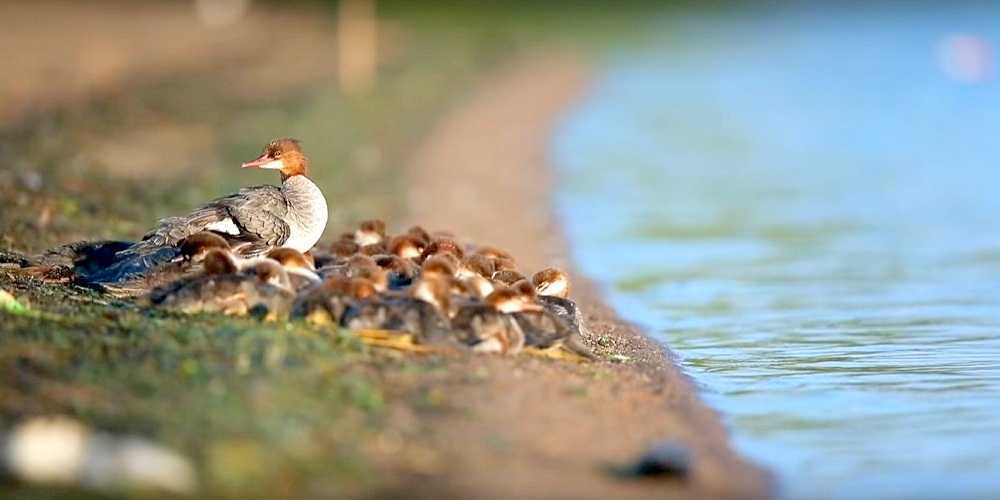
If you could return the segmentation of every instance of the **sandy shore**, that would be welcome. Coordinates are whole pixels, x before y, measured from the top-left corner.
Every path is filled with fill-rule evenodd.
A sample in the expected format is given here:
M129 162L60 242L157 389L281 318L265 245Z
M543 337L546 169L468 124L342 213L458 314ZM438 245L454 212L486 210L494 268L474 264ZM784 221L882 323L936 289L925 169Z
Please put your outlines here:
M574 296L584 308L592 332L591 345L598 353L625 355L628 363L603 362L581 366L540 360L491 358L476 361L498 376L456 398L468 402L469 417L446 419L436 424L441 443L466 443L463 447L447 446L454 454L451 471L438 483L451 485L443 491L465 496L558 498L647 498L765 497L770 489L767 474L734 453L718 415L700 400L691 381L677 368L667 350L622 319L603 303L596 288L577 274ZM567 245L551 207L551 190L555 180L547 162L546 145L556 118L585 92L589 77L587 66L567 54L548 54L503 69L439 123L420 148L409 170L411 221L432 228L446 228L471 239L511 250L525 270L554 265L570 268ZM695 457L695 474L691 482L627 482L607 474L601 467L627 462L653 442L672 439L690 447ZM491 440L506 443L502 453L491 448ZM579 387L582 395L572 395L567 387ZM440 487L428 483L431 492Z

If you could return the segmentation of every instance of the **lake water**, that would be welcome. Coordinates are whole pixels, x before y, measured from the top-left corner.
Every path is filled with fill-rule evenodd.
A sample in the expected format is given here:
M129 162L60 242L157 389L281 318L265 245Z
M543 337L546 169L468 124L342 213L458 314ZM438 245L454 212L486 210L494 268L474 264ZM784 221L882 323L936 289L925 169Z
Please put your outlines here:
M775 471L786 498L1000 498L1000 90L995 59L1000 43L1000 4L900 3L873 8L859 3L846 8L806 6L680 14L659 20L648 43L614 52L607 59L606 73L590 96L566 118L553 141L553 155L567 180L557 201L583 270L603 284L617 307L674 349L711 404L724 414L739 450Z

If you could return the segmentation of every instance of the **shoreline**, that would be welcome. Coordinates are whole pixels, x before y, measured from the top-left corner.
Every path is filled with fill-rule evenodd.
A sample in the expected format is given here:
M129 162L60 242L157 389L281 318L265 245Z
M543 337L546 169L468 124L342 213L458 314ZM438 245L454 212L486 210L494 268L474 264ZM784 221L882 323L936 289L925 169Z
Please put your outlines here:
M619 497L707 496L733 498L761 498L774 493L768 473L743 459L731 447L727 433L717 413L700 400L693 382L681 371L668 347L660 344L620 317L602 300L598 288L575 271L569 256L569 246L552 208L551 191L557 179L547 155L547 142L558 117L583 96L591 81L590 69L575 55L548 53L502 67L441 119L426 139L408 169L410 223L420 223L431 229L447 228L462 237L510 250L526 271L549 265L565 268L574 278L573 298L581 304L592 335L588 342L600 356L627 356L627 363L600 362L581 366L519 359L485 359L492 372L516 371L507 381L499 380L468 396L484 400L498 422L519 417L524 423L539 419L552 424L573 422L572 428L549 429L545 442L531 438L539 430L534 424L503 430L504 439L527 449L518 458L492 457L490 466L518 471L500 481L479 477L497 497L512 495L573 497L612 495ZM695 458L694 475L689 484L666 482L626 482L593 471L600 464L621 464L659 440L677 440L691 449ZM586 401L552 394L550 386L585 377ZM502 398L487 393L519 379L538 381ZM475 440L474 430L458 427L447 432L455 439ZM469 470L467 477L481 476L483 471ZM587 420L573 418L588 414Z

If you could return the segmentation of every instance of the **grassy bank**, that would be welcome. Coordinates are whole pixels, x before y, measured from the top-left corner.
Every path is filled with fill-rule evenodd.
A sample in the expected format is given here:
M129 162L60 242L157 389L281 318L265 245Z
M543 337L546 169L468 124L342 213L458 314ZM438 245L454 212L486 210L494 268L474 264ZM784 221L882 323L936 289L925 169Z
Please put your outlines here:
M322 4L284 21L299 37L276 37L266 50L230 51L211 61L153 75L136 75L120 86L82 100L41 109L15 122L2 124L0 179L0 247L29 253L77 239L136 239L157 218L189 209L210 198L248 184L276 182L269 174L241 171L237 164L256 155L264 141L281 136L298 137L313 160L312 175L323 188L333 208L328 237L363 217L398 218L407 209L400 166L440 112L456 104L490 69L525 52L627 25L632 13L619 14L611 28L599 8L571 16L565 7L489 4L479 9L443 4L420 8L401 2L383 5L378 78L370 92L354 95L341 93L326 49L301 52L315 43L328 48L334 38L331 9ZM385 495L405 493L406 481L425 481L430 472L446 468L446 456L424 439L435 417L463 413L450 394L488 382L496 374L439 356L414 358L366 348L342 332L299 324L276 324L211 316L185 317L144 309L129 302L110 301L83 289L43 284L0 269L0 288L13 294L26 309L0 311L0 429L31 415L65 414L108 432L143 436L177 449L194 463L201 481L201 497L220 498ZM68 493L0 482L0 497L31 498ZM593 367L594 379L608 377L603 368Z

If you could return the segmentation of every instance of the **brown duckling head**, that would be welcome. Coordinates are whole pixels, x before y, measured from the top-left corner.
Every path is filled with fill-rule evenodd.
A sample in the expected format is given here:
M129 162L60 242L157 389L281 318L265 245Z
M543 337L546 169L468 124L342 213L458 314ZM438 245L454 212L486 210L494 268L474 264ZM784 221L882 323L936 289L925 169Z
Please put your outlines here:
M314 270L313 264L309 261L304 254L294 249L285 247L280 247L267 252L266 257L274 260L286 268Z
M465 257L465 252L461 245L458 242L451 238L440 238L435 238L424 250L422 256L425 260L431 256L444 253L449 254L460 260Z
M183 239L179 245L180 252L183 258L189 260L197 262L203 260L207 253L213 249L221 249L228 250L231 248L227 240L215 233L207 231L202 231L189 236Z
M399 257L406 259L419 259L422 255L427 245L424 241L414 235L407 234L394 237L388 242L388 252Z
M206 253L203 261L204 273L208 275L217 275L234 274L239 271L239 266L234 256L227 250L215 248L210 250Z
M512 285L517 282L526 279L526 277L517 271L511 270L500 270L493 273L492 280L495 282L501 283L505 285Z
M386 226L383 220L372 219L361 222L354 234L354 241L360 246L370 245L383 242L386 234Z
M253 264L251 271L260 283L268 284L290 290L293 288L288 274L281 264L272 259L261 259Z
M485 245L477 247L474 253L485 257L492 260L503 259L514 260L510 253L496 247Z
M548 268L534 274L531 281L538 295L568 298L571 290L569 276L564 272L555 268Z
M541 305L527 300L517 291L511 288L499 288L486 297L484 301L488 306L501 313L516 313L532 311L539 311L543 309Z
M358 253L360 249L360 246L352 240L340 239L331 244L330 251L336 258L348 258Z
M432 305L440 313L444 315L449 314L451 304L450 299L450 285L451 279L445 276L433 275L428 276L423 276L410 287L410 293L412 297Z
M418 225L410 227L405 234L414 238L419 242L421 247L425 247L430 244L432 239L430 233L425 229Z
M459 268L458 273L459 277L465 277L471 275L476 275L487 278L491 278L495 271L494 261L480 254L472 254L463 259Z
M434 255L425 260L421 267L421 276L437 275L450 278L455 276L456 272L456 265L452 256L446 255Z

